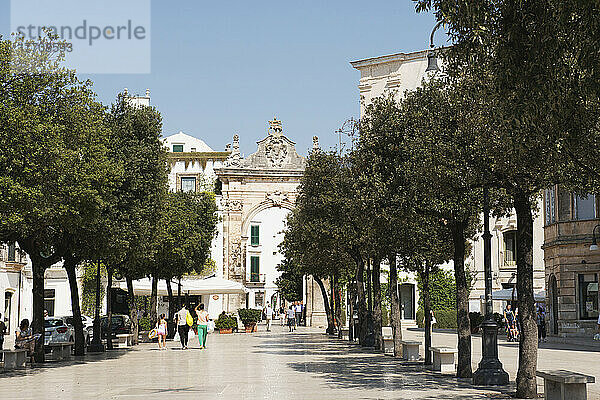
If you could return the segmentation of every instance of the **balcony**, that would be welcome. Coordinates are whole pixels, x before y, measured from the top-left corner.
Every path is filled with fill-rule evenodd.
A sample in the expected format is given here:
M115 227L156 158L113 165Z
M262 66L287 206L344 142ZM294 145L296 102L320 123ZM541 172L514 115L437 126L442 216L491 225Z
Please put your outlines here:
M249 284L255 284L257 285L264 284L266 280L266 274L252 273L247 273L246 276L246 283Z

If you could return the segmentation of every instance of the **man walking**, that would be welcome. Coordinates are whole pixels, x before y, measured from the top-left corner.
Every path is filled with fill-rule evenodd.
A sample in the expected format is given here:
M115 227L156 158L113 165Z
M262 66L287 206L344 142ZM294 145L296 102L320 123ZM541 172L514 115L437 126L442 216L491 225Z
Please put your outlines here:
M299 301L295 302L294 310L295 312L295 322L296 326L299 326L300 324L301 319L302 315L302 307Z
M176 314L176 321L181 344L183 349L188 349L188 335L189 327L187 321L188 310L186 308L185 303L181 308Z
M269 332L271 327L271 322L273 315L273 310L271 307L269 301L268 303L267 301L266 306L263 311L264 311L266 320L266 328L267 332Z

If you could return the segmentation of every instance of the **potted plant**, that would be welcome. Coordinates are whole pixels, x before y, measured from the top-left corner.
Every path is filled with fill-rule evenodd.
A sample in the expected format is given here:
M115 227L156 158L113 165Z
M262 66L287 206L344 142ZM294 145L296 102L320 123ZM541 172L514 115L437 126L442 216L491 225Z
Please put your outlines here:
M262 311L254 309L239 309L238 312L241 320L245 327L245 332L248 333L256 332L257 323L262 319Z
M237 327L237 320L233 317L229 316L225 314L221 314L215 322L215 329L218 329L220 334L232 334L233 329Z

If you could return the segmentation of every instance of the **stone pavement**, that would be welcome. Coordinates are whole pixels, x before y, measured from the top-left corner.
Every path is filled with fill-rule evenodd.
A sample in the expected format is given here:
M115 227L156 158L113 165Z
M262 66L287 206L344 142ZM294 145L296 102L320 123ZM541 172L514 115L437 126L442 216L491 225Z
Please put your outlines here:
M464 400L508 397L493 390L478 390L449 376L442 376L425 370L419 365L403 364L392 358L370 352L304 328L288 335L287 328L275 326L272 333L260 332L253 334L209 335L207 350L200 350L194 339L189 350L183 351L173 342L168 343L169 351L158 351L154 344L142 344L131 350L117 350L101 355L89 355L71 362L51 363L32 369L0 374L0 398L39 399L282 399L457 399Z
M200 350L195 339L188 351L179 350L178 343L168 342L169 351L158 351L155 344L142 344L131 350L116 350L102 355L88 355L70 362L54 363L50 362L41 367L0 374L0 398L39 399L258 399L461 399L505 399L510 397L492 388L475 388L450 376L433 373L414 363L403 363L390 357L377 354L306 328L301 328L293 334L288 334L286 329L275 325L272 333L261 331L255 334L209 335L209 349ZM540 369L552 369L563 368L600 377L599 349L586 349L574 344L542 344L539 360ZM517 344L500 341L500 357L513 382L516 374L518 354ZM455 334L434 332L433 345L453 345L457 342ZM480 337L473 337L473 360L475 369L480 357ZM590 400L600 399L599 384L589 385ZM409 330L404 332L405 338L422 339L423 331Z

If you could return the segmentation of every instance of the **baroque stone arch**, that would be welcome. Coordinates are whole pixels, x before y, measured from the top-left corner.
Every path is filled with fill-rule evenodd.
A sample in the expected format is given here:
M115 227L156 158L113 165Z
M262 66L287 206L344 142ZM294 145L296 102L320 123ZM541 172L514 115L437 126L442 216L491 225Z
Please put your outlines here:
M251 208L247 213L242 223L242 230L241 228L242 235L248 230L250 223L255 216L262 211L271 208L285 208L293 212L294 206L291 202L282 202L278 204L274 203L275 202L269 200L265 200Z

